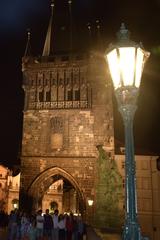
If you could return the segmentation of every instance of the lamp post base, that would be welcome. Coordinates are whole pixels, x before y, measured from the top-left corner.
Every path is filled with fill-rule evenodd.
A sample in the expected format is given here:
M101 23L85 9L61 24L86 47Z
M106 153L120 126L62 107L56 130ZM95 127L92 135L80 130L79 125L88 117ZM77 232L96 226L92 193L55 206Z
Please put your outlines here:
M135 223L126 223L124 226L122 238L124 240L149 240L149 238L147 237L143 237L141 234L141 230L139 224L134 222Z

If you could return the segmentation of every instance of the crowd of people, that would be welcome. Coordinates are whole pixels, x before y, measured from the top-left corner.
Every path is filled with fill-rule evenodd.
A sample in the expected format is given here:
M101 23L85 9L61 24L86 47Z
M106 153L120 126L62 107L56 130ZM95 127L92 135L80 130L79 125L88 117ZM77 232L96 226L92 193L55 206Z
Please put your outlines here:
M86 228L84 223L82 220L81 216L76 216L71 213L69 214L60 214L57 208L54 213L50 213L48 208L43 215L42 210L38 210L35 214L28 214L25 212L21 212L17 209L12 211L8 217L4 212L0 211L0 227L7 228L7 240L83 240L86 233Z

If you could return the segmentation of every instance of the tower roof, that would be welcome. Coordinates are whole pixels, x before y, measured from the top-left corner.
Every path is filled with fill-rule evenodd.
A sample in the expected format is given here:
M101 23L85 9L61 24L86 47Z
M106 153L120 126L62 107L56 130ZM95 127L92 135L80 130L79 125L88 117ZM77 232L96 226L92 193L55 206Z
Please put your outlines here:
M54 4L54 0L52 0L51 3L51 15L49 23L47 32L44 46L42 56L49 56L53 54L53 14Z

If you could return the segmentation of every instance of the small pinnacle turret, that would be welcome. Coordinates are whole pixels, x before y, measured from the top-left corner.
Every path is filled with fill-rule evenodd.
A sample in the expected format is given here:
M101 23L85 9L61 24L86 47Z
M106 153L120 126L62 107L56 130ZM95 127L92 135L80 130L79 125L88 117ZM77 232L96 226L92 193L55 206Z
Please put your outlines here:
M42 56L48 56L53 55L53 15L54 5L54 1L52 0L51 3L51 15L49 23L47 32L44 46Z
M70 52L72 52L73 48L73 27L72 12L72 0L68 0L69 9L69 13L70 27L70 42L69 40L70 48Z
M31 56L31 43L30 45L31 34L30 29L27 29L27 42L25 50L24 57Z

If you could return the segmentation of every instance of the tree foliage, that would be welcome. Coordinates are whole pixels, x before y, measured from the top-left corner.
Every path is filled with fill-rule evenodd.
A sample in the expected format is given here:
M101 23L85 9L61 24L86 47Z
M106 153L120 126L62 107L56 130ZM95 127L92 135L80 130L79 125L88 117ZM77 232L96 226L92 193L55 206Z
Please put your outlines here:
M119 208L119 202L122 197L122 178L119 172L115 161L114 158L110 157L108 153L104 150L102 146L101 145L97 147L97 148L99 152L98 165L98 177L96 193L97 197L96 210L96 226L97 224L104 227L110 227L114 228L120 226L121 222L121 216L122 214Z

